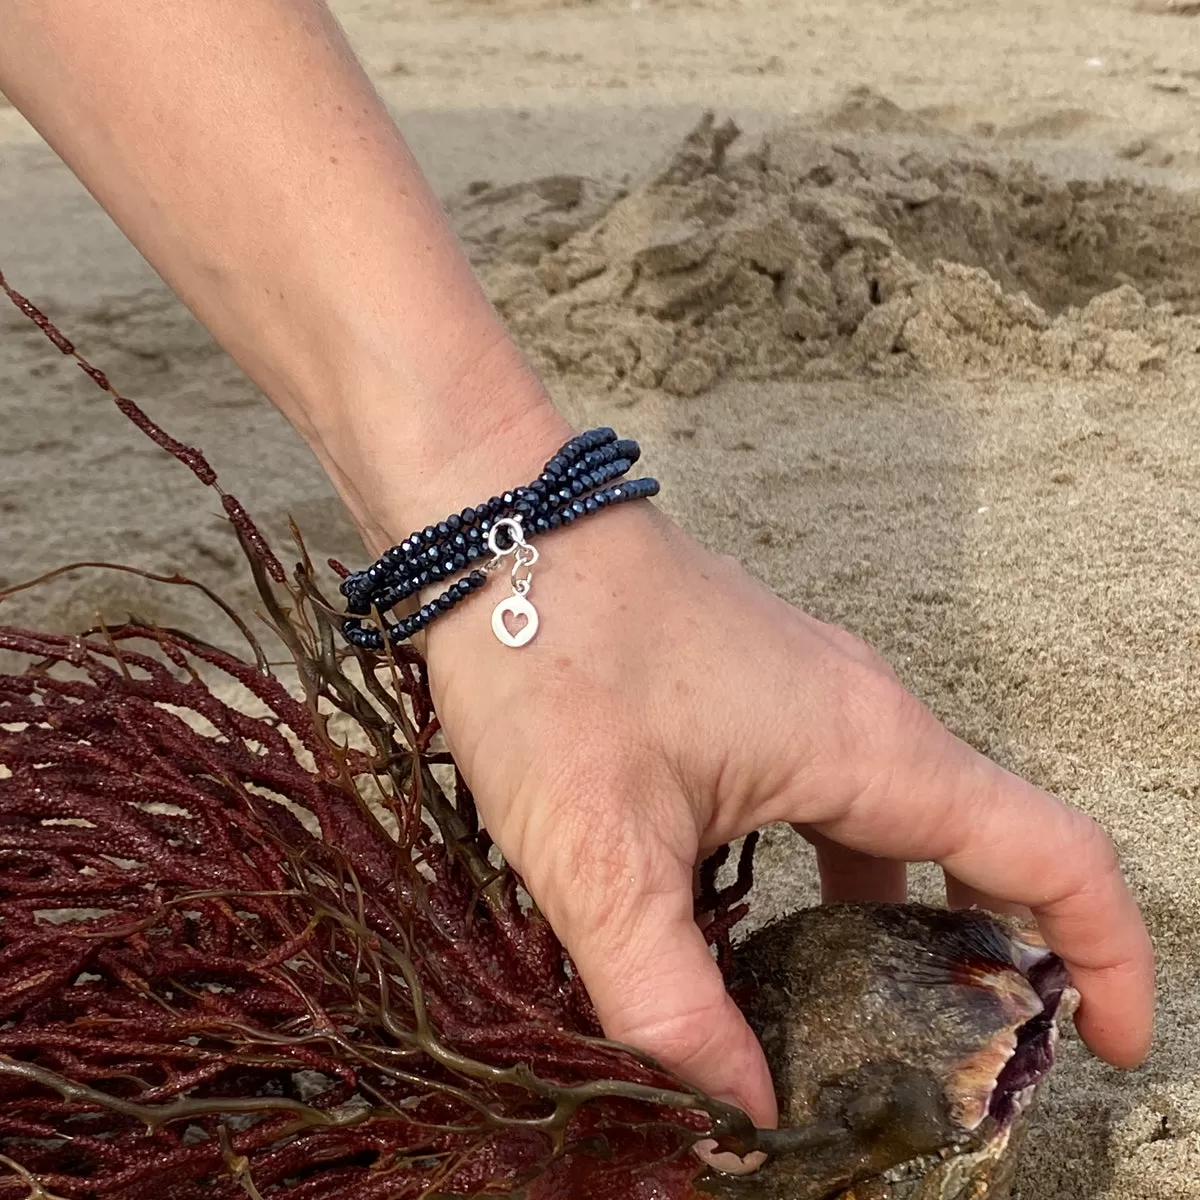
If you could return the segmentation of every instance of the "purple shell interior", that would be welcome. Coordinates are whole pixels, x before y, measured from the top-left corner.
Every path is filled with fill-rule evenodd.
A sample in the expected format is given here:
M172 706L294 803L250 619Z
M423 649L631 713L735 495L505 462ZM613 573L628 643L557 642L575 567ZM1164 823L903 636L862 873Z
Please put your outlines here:
M1056 1023L1069 983L1067 972L1062 962L1055 955L1047 954L1026 968L1027 978L1043 1002L1043 1010L1017 1029L1017 1048L998 1076L989 1107L989 1115L1002 1125L1009 1123L1017 1113L1021 1094L1041 1080L1052 1068L1058 1038Z

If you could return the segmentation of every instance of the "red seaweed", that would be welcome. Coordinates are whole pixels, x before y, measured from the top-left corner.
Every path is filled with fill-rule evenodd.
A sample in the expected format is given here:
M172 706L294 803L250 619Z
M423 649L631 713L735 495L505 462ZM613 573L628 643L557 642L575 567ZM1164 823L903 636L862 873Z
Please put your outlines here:
M654 1061L602 1038L590 1001L562 946L483 831L468 788L441 747L424 664L411 649L396 659L337 649L335 615L297 535L300 560L290 578L244 507L224 490L202 452L170 437L0 275L0 286L63 354L70 355L138 428L220 494L274 629L297 669L277 674L243 622L248 658L177 631L132 622L67 636L0 627L0 646L26 665L0 677L0 1198L212 1200L241 1196L315 1200L504 1195L689 1200L700 1167L689 1147L703 1135L746 1147L754 1134L743 1114L686 1086ZM749 839L733 885L718 887L716 858L703 870L697 912L722 966L730 962L730 929L744 913L754 849ZM141 573L165 586L202 586L185 578Z

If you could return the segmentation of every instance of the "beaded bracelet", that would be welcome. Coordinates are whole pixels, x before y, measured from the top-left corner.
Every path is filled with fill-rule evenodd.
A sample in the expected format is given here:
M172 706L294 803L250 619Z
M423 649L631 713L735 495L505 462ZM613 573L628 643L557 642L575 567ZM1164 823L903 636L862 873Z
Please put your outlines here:
M527 540L618 503L658 494L659 482L651 477L620 482L640 456L640 446L605 427L574 436L549 460L536 480L418 531L384 553L370 568L347 576L340 586L348 606L341 632L351 644L373 652L411 637L487 582L487 577L511 556L511 595L498 604L492 614L492 630L503 644L517 648L530 642L538 629L538 615L528 597L532 567L539 553ZM429 585L461 573L487 552L493 557L484 567L470 570L410 616L385 622L382 630L363 623L373 612L382 614ZM525 622L510 632L508 618Z

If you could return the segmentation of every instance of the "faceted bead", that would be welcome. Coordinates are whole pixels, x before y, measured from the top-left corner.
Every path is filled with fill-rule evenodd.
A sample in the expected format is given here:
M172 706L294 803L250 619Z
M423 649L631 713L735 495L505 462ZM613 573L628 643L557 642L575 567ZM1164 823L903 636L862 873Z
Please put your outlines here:
M585 510L589 513L592 513L598 510L599 505L594 498L589 498L584 501Z
M462 522L462 518L457 514L453 514L446 518L445 524L450 532L456 532L461 528Z
M426 544L432 544L436 537L436 531L433 526L427 526L422 533L422 537Z
M454 554L452 561L452 565L454 569L459 570L463 569L467 563L467 555L461 551Z
M451 531L449 525L446 521L442 521L435 527L439 537L444 538L448 536Z
M476 518L476 510L472 507L468 507L462 510L461 516L463 523L469 525L473 524Z

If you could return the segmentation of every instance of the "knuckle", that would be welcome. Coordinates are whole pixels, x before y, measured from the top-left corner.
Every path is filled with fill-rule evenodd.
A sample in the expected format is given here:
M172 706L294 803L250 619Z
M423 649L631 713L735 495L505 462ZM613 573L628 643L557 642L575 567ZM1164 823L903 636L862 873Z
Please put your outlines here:
M911 745L925 732L933 719L922 703L898 682L892 673L865 662L852 662L844 665L838 695L839 715L861 761L873 764L896 757L903 748Z
M610 1032L611 1036L652 1054L666 1065L686 1076L699 1064L710 1062L721 1054L731 1019L729 999L722 990L721 994L643 1023L638 1023L635 1012L631 1023L619 1022Z

